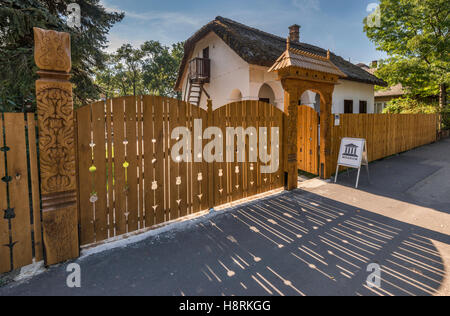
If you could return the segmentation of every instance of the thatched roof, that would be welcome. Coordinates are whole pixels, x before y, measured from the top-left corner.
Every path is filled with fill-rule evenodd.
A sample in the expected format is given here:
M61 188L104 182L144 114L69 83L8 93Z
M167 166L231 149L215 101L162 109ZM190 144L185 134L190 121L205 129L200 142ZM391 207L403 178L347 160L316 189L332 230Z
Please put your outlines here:
M219 37L244 60L250 64L268 67L271 67L276 61L286 50L286 39L281 37L258 30L226 18L218 17L203 27L188 40L185 45L185 54L180 69L176 88L180 89L182 77L188 62L197 42L211 32L214 32ZM348 77L344 79L376 85L387 86L384 81L367 72L361 68L345 60L341 57L331 53L331 61ZM291 47L317 55L327 57L327 50L311 45L304 43L291 43Z

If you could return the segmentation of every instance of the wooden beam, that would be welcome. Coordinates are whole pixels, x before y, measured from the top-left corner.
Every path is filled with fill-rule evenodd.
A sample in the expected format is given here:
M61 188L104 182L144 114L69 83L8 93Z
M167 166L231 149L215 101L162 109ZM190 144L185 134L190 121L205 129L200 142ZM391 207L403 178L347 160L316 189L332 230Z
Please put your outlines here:
M77 189L75 155L75 144L72 85L69 81L70 76L71 64L70 34L34 28L35 44L35 61L40 70L38 72L40 79L36 81L36 95L39 131L40 165L41 182L44 244L46 255L46 265L54 264L78 257L79 253L79 247L77 223Z

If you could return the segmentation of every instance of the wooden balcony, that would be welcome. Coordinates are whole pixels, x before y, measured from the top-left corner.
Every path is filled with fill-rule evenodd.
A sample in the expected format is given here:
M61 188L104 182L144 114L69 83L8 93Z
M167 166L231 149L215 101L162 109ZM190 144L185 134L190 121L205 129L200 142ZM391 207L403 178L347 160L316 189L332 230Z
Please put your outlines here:
M211 61L210 59L200 58L193 58L189 63L189 79L192 83L196 83L200 84L209 83L210 81Z

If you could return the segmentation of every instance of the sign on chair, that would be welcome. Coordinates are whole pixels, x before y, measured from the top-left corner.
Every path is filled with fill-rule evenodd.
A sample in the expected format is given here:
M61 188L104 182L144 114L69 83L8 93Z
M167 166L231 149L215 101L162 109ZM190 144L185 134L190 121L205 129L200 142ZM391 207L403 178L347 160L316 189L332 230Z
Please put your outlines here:
M366 139L346 138L342 138L341 144L336 172L335 179L335 183L337 183L338 174L340 166L351 168L358 169L358 173L357 177L356 188L358 188L361 168L362 164L366 166L368 175L369 177L369 174L367 148Z

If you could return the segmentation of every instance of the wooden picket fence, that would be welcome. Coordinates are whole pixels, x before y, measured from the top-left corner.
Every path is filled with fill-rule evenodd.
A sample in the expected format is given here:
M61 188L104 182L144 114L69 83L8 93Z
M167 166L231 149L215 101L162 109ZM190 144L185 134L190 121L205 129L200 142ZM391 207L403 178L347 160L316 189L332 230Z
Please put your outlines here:
M40 262L43 258L43 251L41 227L41 219L37 154L36 123L34 114L12 113L0 113L0 273L7 272L33 263L33 259Z
M363 138L367 140L369 162L374 161L416 148L437 141L437 135L438 117L434 114L340 114L340 126L332 126L332 170L335 170L339 153L340 144L343 137ZM334 116L331 121L334 123Z
M225 137L227 127L269 127L267 148L271 148L270 127L279 127L280 147L283 136L284 113L269 104L256 101L246 101L229 104L214 111L211 108L207 111L182 101L156 96L144 96L142 97L123 97L96 103L80 108L76 112L79 194L79 212L81 245L96 243L111 238L164 223L217 206L283 187L284 181L283 159L280 157L280 168L276 174L260 174L260 163L215 163L174 161L171 157L171 147L179 141L171 139L171 131L177 127L186 127L193 132L195 119L202 119L202 133L209 126L218 126ZM250 150L258 152L259 148L250 148L247 141L246 150L246 158ZM192 132L192 147L197 140L206 145L209 141L195 139ZM222 142L226 149L226 141L224 136ZM284 149L280 148L281 156Z

